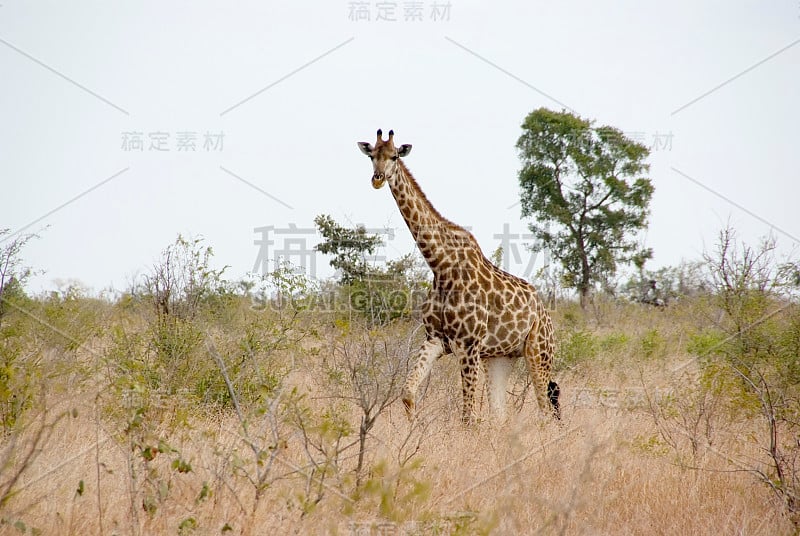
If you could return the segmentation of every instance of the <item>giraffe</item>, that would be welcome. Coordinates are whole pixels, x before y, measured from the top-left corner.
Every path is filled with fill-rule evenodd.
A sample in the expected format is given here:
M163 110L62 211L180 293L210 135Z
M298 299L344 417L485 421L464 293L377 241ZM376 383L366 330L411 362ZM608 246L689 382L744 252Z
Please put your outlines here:
M544 305L531 284L498 268L484 256L474 236L465 229L444 218L431 204L402 160L411 150L411 144L394 145L394 132L390 131L386 142L378 129L376 143L358 142L359 148L373 163L372 186L377 190L387 183L402 215L419 249L433 273L433 285L421 311L426 337L418 352L406 382L402 399L410 419L414 419L416 390L429 374L434 362L446 353L456 354L461 366L462 392L462 423L471 424L476 421L474 401L479 367L486 364L489 387L489 399L492 412L501 418L505 416L506 390L513 360L523 356L526 360L540 409L560 419L559 386L551 378L551 366L555 347L553 323Z

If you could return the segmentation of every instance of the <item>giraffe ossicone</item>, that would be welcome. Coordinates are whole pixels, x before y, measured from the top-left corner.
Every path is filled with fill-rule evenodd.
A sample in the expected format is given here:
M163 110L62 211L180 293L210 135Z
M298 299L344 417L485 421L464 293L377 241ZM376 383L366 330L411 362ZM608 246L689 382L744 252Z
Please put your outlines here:
M414 417L417 388L428 375L434 362L445 353L454 353L460 361L463 395L462 422L472 423L476 420L474 399L481 360L486 364L491 408L501 418L505 416L507 384L512 361L519 358L526 360L540 409L560 419L559 388L550 375L555 346L553 324L544 304L531 284L498 268L484 256L474 236L465 229L444 218L431 204L401 159L410 153L412 147L409 143L395 147L393 129L385 141L379 128L376 143L358 142L359 149L371 159L373 167L372 186L377 189L387 183L402 215L418 247L433 273L433 285L421 311L427 338L419 350L405 385L403 400L410 419Z

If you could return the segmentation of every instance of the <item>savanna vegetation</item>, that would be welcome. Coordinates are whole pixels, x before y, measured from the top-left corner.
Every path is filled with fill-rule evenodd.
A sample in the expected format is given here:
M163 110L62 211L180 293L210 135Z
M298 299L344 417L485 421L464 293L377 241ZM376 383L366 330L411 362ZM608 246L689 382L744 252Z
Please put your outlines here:
M411 295L425 290L427 282L411 260L371 273L371 281L347 275L320 288L286 266L261 278L233 282L212 266L213 252L203 241L178 238L144 276L123 294L97 297L71 286L39 297L25 294L24 237L2 242L0 265L0 534L263 534L270 530L302 534L717 533L794 534L800 525L800 314L797 265L776 259L773 240L747 247L727 228L714 248L692 265L637 275L614 296L598 293L584 308L575 300L559 299L553 312L559 344L555 373L562 388L563 422L558 424L538 411L522 366L512 376L510 403L516 408L507 422L464 427L459 420L461 398L458 365L447 355L438 362L421 396L418 419L410 424L398 399L410 359L422 338ZM621 296L641 288L642 280L657 280L668 306L654 306ZM318 220L331 236L346 231L327 218ZM339 259L352 271L369 270L345 254ZM484 395L481 416L489 416Z
M316 283L286 264L260 277L232 281L214 262L214 251L201 239L178 238L126 292L92 294L73 284L39 296L26 293L25 245L37 237L0 231L0 533L19 534L329 534L798 534L800 527L800 267L794 259L778 257L773 238L752 246L740 242L731 228L721 230L716 246L694 261L649 272L645 266L652 253L633 238L646 227L653 187L646 175L648 149L611 127L601 127L570 113L537 109L526 118L519 141L522 214L536 218L530 230L559 263L537 281L552 309L558 344L554 373L561 387L562 421L538 412L523 363L518 363L508 389L515 410L505 423L488 420L486 393L480 397L481 421L473 427L460 424L460 367L450 355L442 357L421 390L416 419L410 423L399 399L413 354L422 341L418 307L430 285L428 268L413 254L378 265L366 261L382 243L362 227L346 228L324 214L314 220L323 241L316 247L338 272L333 280ZM621 268L632 262L637 271L624 282ZM504 252L498 248L491 257L500 266Z

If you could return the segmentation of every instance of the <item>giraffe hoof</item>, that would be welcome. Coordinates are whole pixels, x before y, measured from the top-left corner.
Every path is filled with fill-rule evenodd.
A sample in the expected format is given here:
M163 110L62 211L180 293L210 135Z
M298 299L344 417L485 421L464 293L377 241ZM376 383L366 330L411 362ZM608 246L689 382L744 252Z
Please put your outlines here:
M462 425L469 427L475 426L478 422L477 417L473 414L471 415L463 415L461 419Z
M407 417L411 421L413 421L415 413L415 403L413 398L409 396L405 396L401 399L405 407Z

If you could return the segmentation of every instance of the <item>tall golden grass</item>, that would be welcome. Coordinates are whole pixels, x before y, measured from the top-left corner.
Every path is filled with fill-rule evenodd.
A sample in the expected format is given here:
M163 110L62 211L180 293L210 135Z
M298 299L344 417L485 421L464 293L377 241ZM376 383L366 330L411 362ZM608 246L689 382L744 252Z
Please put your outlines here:
M585 313L567 303L555 315L560 338L578 329L589 334L595 346L556 373L562 391L563 422L557 423L540 413L521 373L515 375L510 403L522 406L503 423L491 422L484 396L480 424L466 428L459 423L460 385L457 365L447 355L438 362L421 396L418 421L409 424L400 401L391 403L368 432L362 485L355 487L356 446L349 446L357 436L360 414L358 402L348 397L347 370L339 353L343 344L359 337L403 346L416 325L400 322L382 330L307 312L302 327L309 335L268 355L271 365L281 371L281 389L270 396L296 397L306 411L291 416L285 408L270 414L266 403L241 398L238 411L230 404L200 403L191 390L191 370L184 371L187 391L143 390L127 377L123 364L109 362L114 324L135 332L147 325L147 316L135 308L85 302L84 307L102 308L95 317L99 328L75 350L41 343L32 405L2 439L1 485L18 475L0 507L0 533L15 534L683 534L792 534L795 529L769 489L748 470L745 462L759 460L761 427L756 418L731 414L724 406L681 405L674 400L699 390L698 365L686 349L688 336L705 323L695 303L658 310L642 305L603 303ZM202 330L224 353L238 344L233 332L258 313L241 304L223 320ZM192 359L213 360L205 346L199 344ZM704 425L693 428L682 425L696 416ZM335 413L348 431L337 435ZM252 479L266 474L259 487Z

